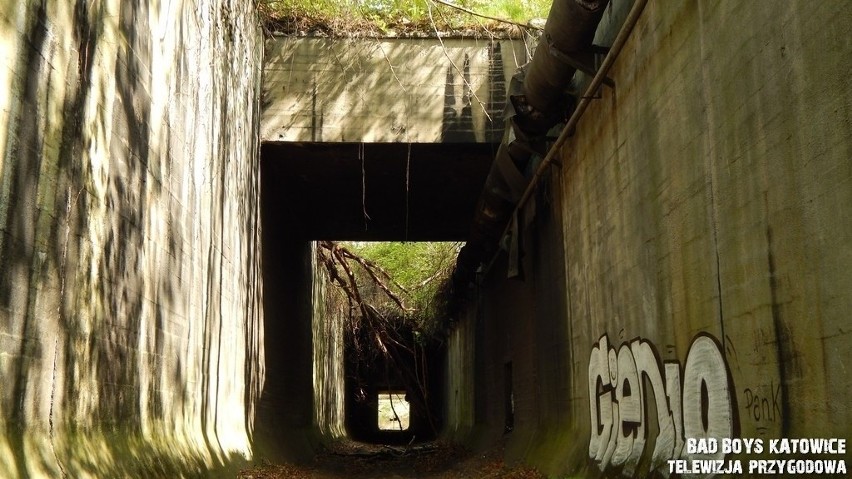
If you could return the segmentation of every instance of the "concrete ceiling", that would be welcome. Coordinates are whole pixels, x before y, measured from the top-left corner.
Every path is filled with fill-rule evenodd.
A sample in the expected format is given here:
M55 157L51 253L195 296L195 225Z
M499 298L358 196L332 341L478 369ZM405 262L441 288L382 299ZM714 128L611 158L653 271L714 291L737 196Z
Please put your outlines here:
M285 143L265 142L262 146L263 207L268 208L287 225L282 225L300 237L313 240L408 241L463 241L467 239L476 204L495 154L496 145L479 143L418 143Z

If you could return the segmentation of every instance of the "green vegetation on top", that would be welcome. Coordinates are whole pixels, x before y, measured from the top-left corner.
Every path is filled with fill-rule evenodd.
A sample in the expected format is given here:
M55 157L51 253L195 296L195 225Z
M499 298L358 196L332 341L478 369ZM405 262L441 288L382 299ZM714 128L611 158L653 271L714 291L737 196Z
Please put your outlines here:
M351 243L346 246L354 253L380 267L392 280L394 284L386 284L402 299L409 310L404 312L398 310L395 304L386 296L375 290L371 291L370 282L364 280L365 295L373 298L374 306L383 311L401 313L416 322L419 330L428 333L434 332L446 315L449 282L461 244L444 242L377 242L375 243Z
M515 26L495 19L500 19L517 24L527 25L531 19L546 18L551 4L550 0L386 0L258 0L260 13L277 29L296 34L321 33L334 35L369 34L406 34L416 32L432 34L436 31L447 32L473 30L504 30ZM475 12L478 16L467 12Z
M398 327L409 328L420 339L432 338L445 332L449 322L449 302L451 298L451 278L461 243L403 243L397 242L363 243L339 243L320 240L317 244L317 259L330 283L342 294L329 295L330 308L343 312L348 311L349 326L353 335L359 330L366 329L376 333L367 336L371 339L399 335Z

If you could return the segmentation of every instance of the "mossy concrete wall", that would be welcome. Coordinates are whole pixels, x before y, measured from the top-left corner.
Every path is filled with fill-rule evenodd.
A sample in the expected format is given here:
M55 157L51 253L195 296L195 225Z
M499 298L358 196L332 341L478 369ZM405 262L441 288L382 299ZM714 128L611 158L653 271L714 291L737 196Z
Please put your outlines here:
M852 83L848 82L852 12L845 1L812 2L649 2L610 75L617 85L592 104L523 215L530 224L524 230L524 280L505 280L505 260L500 260L482 282L477 323L459 328L450 344L467 344L471 328L484 337L484 347L476 344L476 414L483 418L475 429L496 438L503 433L507 380L514 395L515 428L507 437L508 455L556 473L645 475L681 454L683 437L727 436L752 438L811 437L852 438L849 363L852 358L852 159ZM615 1L606 15L601 44L611 37L629 3ZM448 363L470 361L456 352ZM513 374L508 379L503 367L511 361Z
M261 133L264 141L329 142L499 142L503 134L502 117L509 77L529 58L523 41L470 39L369 39L297 38L277 37L267 42L267 61L265 69L264 100Z
M201 475L250 454L255 405L263 379L258 217L259 175L257 135L262 44L254 7L249 1L1 0L0 9L0 325L0 477L135 477Z
M345 436L344 414L345 392L344 334L349 312L348 307L341 306L348 303L344 293L337 287L331 284L324 266L318 259L316 252L317 244L313 242L311 252L313 277L312 298L312 362L314 409L313 420L317 430L321 434L324 441L332 441Z

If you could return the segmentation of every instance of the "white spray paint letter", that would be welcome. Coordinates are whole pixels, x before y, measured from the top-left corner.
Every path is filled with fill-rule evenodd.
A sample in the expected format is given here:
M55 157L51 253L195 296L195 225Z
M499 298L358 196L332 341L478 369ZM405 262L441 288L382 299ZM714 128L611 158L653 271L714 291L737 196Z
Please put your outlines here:
M589 389L591 434L589 444L589 456L603 470L610 466L623 466L623 474L633 475L647 445L649 429L658 431L651 457L651 470L664 471L668 459L723 459L724 453L687 455L683 447L685 438L728 438L732 436L734 423L729 370L717 342L709 336L699 335L693 341L686 359L682 384L680 364L671 362L663 364L652 343L638 338L615 349L609 345L608 337L604 334L592 348L589 363ZM656 410L656 417L649 417L648 410ZM653 409L649 409L649 402L653 403Z

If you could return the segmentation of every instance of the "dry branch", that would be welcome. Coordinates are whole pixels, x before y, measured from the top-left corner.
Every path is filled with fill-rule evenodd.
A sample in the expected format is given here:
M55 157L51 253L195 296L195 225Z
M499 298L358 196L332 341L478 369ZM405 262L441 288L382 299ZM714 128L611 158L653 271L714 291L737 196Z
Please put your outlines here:
M527 24L518 23L510 20L491 16L479 13L458 5L442 0L431 0L436 3L458 10L467 14L502 23L513 25L525 29L543 30L542 28Z

